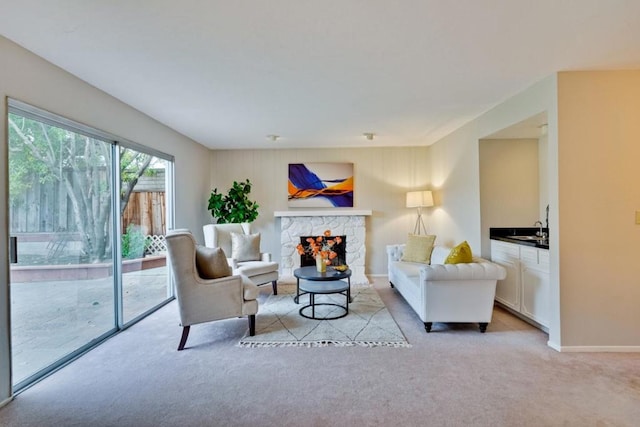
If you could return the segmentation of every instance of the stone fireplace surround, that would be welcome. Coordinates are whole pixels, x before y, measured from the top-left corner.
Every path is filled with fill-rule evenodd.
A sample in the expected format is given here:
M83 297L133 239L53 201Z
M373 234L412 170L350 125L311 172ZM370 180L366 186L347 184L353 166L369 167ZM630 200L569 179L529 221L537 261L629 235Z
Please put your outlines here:
M371 215L371 210L340 209L330 210L316 210L301 210L279 211L274 212L274 216L280 218L281 236L281 247L280 272L283 277L293 277L293 270L300 267L300 257L295 247L300 243L300 236L321 235L327 230L331 230L332 235L347 235L347 263L352 272L351 285L368 285L369 282L365 274L366 248L365 240L366 236L366 217Z

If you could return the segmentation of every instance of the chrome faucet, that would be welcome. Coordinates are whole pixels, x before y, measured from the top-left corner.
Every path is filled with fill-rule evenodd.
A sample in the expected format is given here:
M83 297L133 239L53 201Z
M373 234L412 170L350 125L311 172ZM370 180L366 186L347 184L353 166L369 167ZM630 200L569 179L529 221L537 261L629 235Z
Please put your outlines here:
M536 221L534 224L534 226L538 226L539 224L539 230L540 231L536 232L536 236L541 237L546 237L544 232L543 231L543 223L540 221Z

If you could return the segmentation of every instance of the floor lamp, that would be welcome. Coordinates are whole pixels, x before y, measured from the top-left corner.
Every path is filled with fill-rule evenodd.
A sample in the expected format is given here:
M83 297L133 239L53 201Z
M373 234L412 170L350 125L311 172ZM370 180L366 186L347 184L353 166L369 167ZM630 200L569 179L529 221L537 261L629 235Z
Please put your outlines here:
M424 229L425 235L427 232L427 230L422 219L422 208L434 206L432 192L430 191L412 191L406 193L406 208L417 208L418 215L414 229L414 234L421 234L421 228Z

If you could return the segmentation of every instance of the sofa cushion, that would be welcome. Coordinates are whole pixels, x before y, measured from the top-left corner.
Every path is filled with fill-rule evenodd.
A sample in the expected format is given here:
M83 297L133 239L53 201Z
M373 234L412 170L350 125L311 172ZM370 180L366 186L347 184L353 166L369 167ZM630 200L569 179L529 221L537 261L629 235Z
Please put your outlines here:
M211 248L199 245L196 245L196 268L200 277L204 279L215 279L230 276L232 272L227 260L226 255L221 248Z
M421 235L409 234L402 258L401 260L407 262L414 262L430 264L431 254L436 237L435 235Z
M435 245L432 252L431 257L431 265L438 264L444 264L445 260L449 255L451 251L450 247L441 246L439 245Z
M244 234L231 232L232 248L232 258L240 262L245 261L256 261L260 260L260 233L250 234Z
M423 263L414 263L399 261L394 261L392 268L395 270L396 274L401 276L404 278L418 278L420 275L420 270L423 266Z
M237 273L251 277L259 275L264 274L270 273L278 270L278 263L274 262L256 261L246 261L238 264Z
M446 259L444 263L446 264L473 263L473 257L471 249L467 241L464 241L452 249L449 255Z

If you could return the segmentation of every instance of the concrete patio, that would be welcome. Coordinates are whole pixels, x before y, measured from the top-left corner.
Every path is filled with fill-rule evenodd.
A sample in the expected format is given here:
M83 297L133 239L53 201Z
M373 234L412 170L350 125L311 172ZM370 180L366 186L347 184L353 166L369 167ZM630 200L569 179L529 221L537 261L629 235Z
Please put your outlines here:
M16 384L43 368L115 328L114 292L113 277L68 281L11 282L11 318L13 370L13 383ZM167 299L168 267L159 267L151 269L131 272L123 274L123 314L125 323Z

